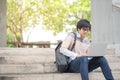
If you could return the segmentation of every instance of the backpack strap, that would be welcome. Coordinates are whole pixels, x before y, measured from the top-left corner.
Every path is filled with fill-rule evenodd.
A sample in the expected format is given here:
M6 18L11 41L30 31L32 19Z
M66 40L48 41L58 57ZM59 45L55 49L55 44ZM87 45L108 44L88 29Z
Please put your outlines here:
M72 47L71 50L72 51L76 43L76 33L75 32L71 32L74 34L74 42Z

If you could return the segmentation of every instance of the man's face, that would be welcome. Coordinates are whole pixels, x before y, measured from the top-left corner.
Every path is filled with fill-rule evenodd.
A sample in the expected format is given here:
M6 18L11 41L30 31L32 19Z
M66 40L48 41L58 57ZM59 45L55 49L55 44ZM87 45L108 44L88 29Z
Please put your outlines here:
M79 29L79 32L82 38L84 38L88 33L90 31L89 28L83 28Z

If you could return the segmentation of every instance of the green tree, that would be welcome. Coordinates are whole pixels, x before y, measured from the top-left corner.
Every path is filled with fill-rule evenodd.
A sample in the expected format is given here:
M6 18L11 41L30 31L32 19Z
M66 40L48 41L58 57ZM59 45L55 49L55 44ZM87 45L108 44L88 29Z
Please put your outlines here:
M80 19L85 18L89 20L90 20L90 0L7 0L7 33L9 36L9 33L12 38L13 36L13 41L16 42L20 42L20 44L16 44L16 46L22 46L21 43L22 41L23 43L23 30L24 30L28 27L33 27L41 22L40 21L41 19L42 23L45 26L42 28L49 30L53 30L54 32L54 34L56 34L66 29L67 32L67 25L71 27L73 25L75 26L77 21ZM12 37L11 35L12 32Z
M78 20L84 18L88 19L89 21L90 19L90 2L91 4L90 0L42 0L42 4L39 6L42 6L38 8L40 8L40 13L42 16L44 26L45 24L45 29L50 30L54 30L55 34L64 30L67 24L68 25L75 25Z
M36 6L36 2L32 0L7 0L7 34L11 34L12 33L14 41L13 39L14 42L20 42L18 43L20 44L16 43L16 46L21 46L19 47L23 46L21 44L22 41L23 43L23 34L22 34L24 29L28 27L34 27L35 25L36 24L37 24L39 16L39 14L37 12Z

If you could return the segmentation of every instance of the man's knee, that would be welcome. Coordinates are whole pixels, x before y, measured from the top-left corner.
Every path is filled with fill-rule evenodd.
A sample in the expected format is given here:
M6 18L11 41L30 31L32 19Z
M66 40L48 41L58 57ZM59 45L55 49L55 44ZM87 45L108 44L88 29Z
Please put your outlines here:
M105 57L101 56L100 58L99 56L99 62L106 63L107 63L107 59L106 61Z
M80 60L80 62L84 62L87 63L88 61L88 57L84 56L83 56L79 58Z

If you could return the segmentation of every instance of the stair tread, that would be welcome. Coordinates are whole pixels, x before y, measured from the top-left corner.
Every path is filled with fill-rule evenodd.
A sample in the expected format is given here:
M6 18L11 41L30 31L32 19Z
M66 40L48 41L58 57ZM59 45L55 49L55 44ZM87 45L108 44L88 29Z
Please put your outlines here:
M55 62L55 55L50 55L49 57L45 55L43 56L44 55L37 56L31 55L33 56L27 55L29 56L16 56L12 55L14 56L0 56L0 63L43 63L41 62L46 63ZM107 56L109 55L105 56L108 61L113 62L120 62L120 57L116 56Z
M14 74L10 75L8 74L4 75L0 75L0 78L6 80L81 80L80 74L78 73L50 73L46 74L21 74L23 75L19 74ZM89 76L90 80L105 80L105 79L102 73L100 72L93 72L89 73ZM119 77L120 72L113 72L113 77L114 75L115 80L120 80L120 75Z
M0 54L1 56L8 55L20 55L18 56L23 55L24 55L24 56L29 54L30 55L42 55L55 54L55 49L53 48L0 48ZM110 49L107 49L107 54L105 55L113 55L114 54L114 50Z
M61 75L66 74L64 75L72 74L70 75L75 74L80 74L78 73L68 73L70 72L66 73L54 72L50 72L52 73L29 73L25 74L27 73L21 74L0 74L0 76L9 76L7 77L12 76L33 76L46 75ZM99 74L103 72L100 71L93 71L88 74ZM120 74L120 71L114 71L111 73L116 74Z
M0 64L0 74L9 73L19 73L17 74L22 73L24 74L25 73L46 73L53 72L57 72L56 64L52 63L48 63L50 64ZM120 66L119 68L120 64L120 63L116 63L118 62L114 63L109 63L110 67L112 71L120 71ZM94 71L101 71L101 69L99 68Z

